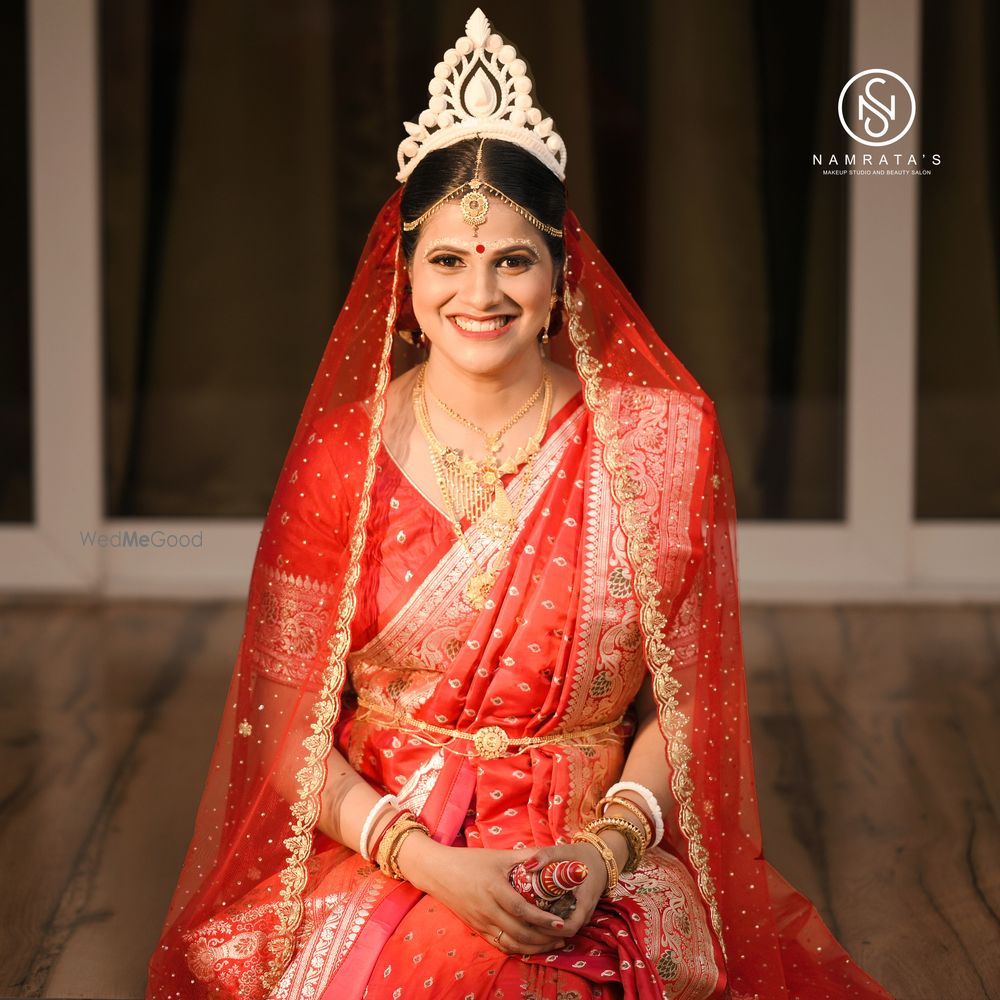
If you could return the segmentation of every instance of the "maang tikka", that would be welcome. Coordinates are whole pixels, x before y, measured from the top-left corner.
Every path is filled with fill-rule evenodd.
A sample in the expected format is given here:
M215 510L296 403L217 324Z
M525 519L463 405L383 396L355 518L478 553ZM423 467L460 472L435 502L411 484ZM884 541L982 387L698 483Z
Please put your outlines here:
M489 209L489 202L484 192L480 190L483 184L481 177L482 155L483 147L486 140L482 136L477 150L474 174L472 178L468 183L469 191L462 196L460 203L460 208L462 216L465 222L473 227L473 236L478 238L478 228L487 221Z
M478 238L478 228L486 222L489 209L489 202L486 196L487 191L527 220L541 232L556 238L564 236L562 229L547 224L481 176L483 147L488 136L480 136L473 177L449 191L415 219L401 222L403 231L416 230L433 214L451 199L464 192L460 202L460 208L464 221L474 228L474 236Z

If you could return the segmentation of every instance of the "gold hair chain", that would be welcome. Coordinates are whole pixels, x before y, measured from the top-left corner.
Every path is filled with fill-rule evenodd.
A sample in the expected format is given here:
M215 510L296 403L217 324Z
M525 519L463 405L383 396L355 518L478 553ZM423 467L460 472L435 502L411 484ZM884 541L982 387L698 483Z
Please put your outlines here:
M478 236L478 228L488 220L489 202L485 192L489 192L536 227L541 232L555 238L562 238L563 230L545 223L498 188L481 178L482 151L486 138L482 137L478 148L473 178L454 188L435 202L423 213L415 219L402 222L402 229L408 232L418 228L433 214L452 198L465 191L460 202L460 207L463 218L473 228L474 236Z

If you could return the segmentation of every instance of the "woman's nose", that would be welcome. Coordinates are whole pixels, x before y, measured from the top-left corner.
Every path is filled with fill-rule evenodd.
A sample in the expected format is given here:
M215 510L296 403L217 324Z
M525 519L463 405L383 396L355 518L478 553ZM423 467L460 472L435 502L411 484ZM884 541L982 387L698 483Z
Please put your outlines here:
M488 261L477 261L475 265L469 268L469 278L466 290L466 296L470 306L484 312L497 306L503 298L495 268Z

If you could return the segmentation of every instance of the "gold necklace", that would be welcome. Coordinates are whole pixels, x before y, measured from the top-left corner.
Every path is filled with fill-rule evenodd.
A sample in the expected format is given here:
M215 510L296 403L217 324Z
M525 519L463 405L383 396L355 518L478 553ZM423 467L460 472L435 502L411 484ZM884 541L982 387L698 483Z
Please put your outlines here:
M495 582L514 537L524 492L532 476L535 455L551 414L552 390L550 378L545 384L543 406L538 427L529 444L522 474L522 500L515 511L498 474L493 484L493 494L489 518L484 520L483 526L491 536L500 542L500 547L486 569L478 562L461 525L461 516L449 479L448 470L454 467L448 465L446 456L460 454L441 443L433 433L427 409L422 365L414 384L413 402L416 419L428 443L432 466L452 523L453 531L466 550L475 571L466 589L466 597L472 607L481 611Z
M516 472L538 450L550 417L553 392L552 378L545 372L540 390L543 394L543 404L535 431L528 441L502 463L498 464L496 453L493 449L484 461L478 461L464 456L460 450L445 445L436 437L431 426L426 403L426 362L419 368L413 391L414 410L432 453L438 454L443 464L445 477L459 519L466 516L473 522L478 522L488 510L492 512L492 520L506 523L511 517L511 506L501 479L504 474ZM513 423L508 421L496 434L505 433ZM516 418L521 419L527 411L522 407Z
M481 435L484 439L489 457L494 458L499 452L502 446L502 437L510 430L526 415L538 400L546 386L552 381L547 371L543 371L543 377L537 388L517 412L496 431L491 433L457 412L429 390L425 389L437 405L441 409L453 419L469 429ZM516 471L512 469L504 471Z

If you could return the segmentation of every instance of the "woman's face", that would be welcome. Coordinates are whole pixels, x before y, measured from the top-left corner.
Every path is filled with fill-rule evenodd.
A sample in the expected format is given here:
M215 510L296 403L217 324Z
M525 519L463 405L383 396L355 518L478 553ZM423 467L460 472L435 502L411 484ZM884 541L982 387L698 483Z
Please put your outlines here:
M487 376L514 371L527 360L536 365L538 356L537 337L547 320L554 283L553 260L543 238L531 223L497 199L492 198L487 219L474 238L472 227L463 220L458 202L445 204L422 226L410 268L413 310L421 330L432 346L431 356L471 375Z

